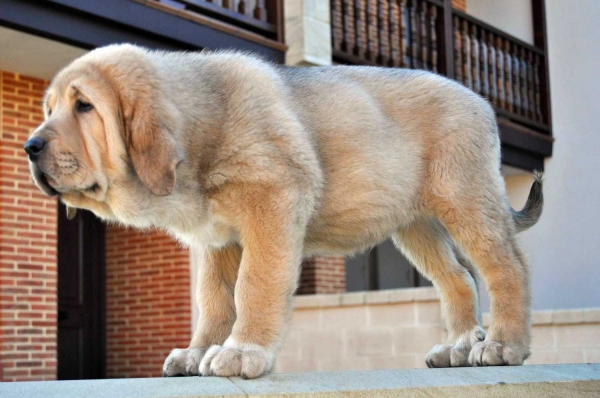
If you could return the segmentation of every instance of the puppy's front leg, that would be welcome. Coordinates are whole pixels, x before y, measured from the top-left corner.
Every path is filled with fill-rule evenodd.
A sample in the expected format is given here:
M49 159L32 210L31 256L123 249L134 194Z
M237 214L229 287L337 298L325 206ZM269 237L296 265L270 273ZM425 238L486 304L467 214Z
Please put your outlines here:
M235 305L237 317L231 334L223 345L215 345L209 349L200 364L200 374L220 376L241 376L245 378L255 378L272 370L275 360L276 352L280 345L286 324L290 320L292 296L296 288L302 254L303 238L306 224L296 195L263 187L244 189L242 203L238 203L241 237L243 248L242 258L235 289Z
M166 359L163 368L163 376L190 375L197 375L200 362L209 347L216 344L222 344L230 334L235 320L235 310L233 296L236 278L240 262L242 250L238 244L232 244L222 248L207 247L198 249L198 277L196 287L196 297L199 310L198 322L188 349L174 349Z

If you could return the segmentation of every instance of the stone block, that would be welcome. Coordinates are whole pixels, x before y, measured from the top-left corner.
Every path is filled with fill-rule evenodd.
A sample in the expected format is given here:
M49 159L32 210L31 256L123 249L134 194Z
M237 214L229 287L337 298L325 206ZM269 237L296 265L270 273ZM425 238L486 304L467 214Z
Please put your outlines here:
M415 314L416 308L414 303L409 303L407 304L396 304L374 305L368 306L368 324L375 327L380 326L397 326L401 327L406 326L410 326L415 324Z
M532 341L531 345L532 349L539 348L554 348L556 343L555 344L554 327L552 326L534 326L532 329Z
M419 325L427 325L434 324L438 325L442 323L441 308L440 303L436 301L431 302L416 302L417 316L417 320Z
M345 332L345 354L350 357L379 356L389 356L393 355L393 334L391 329L372 329L354 330L349 330Z
M341 294L341 305L344 306L356 306L365 304L365 292L354 292L350 293L347 293Z
M414 326L416 327L411 327L396 329L394 332L394 338L395 354L407 354L412 353L424 356L434 345L443 343L442 336L442 332L439 327L423 326Z
M582 310L570 309L568 310L557 310L553 312L553 324L574 324L581 323L583 320Z
M600 323L600 308L587 308L582 311L583 322L588 323Z
M567 325L561 326L563 325L556 326L556 343L557 347L564 348L580 347L583 348L591 348L600 347L600 324L583 324L575 326Z
M364 305L359 307L346 307L322 309L322 329L327 330L335 330L352 329L363 328L367 323L367 309Z
M415 288L414 291L414 297L415 301L437 301L440 299L438 294L434 287L422 287L420 288Z

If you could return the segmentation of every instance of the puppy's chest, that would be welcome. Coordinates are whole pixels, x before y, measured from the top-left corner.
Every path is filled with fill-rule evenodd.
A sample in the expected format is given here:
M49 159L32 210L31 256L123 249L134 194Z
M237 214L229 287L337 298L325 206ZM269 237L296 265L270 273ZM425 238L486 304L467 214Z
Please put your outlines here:
M201 247L206 246L219 247L223 247L230 243L239 241L239 236L235 229L220 222L214 218L212 214L208 214L203 217L193 217L179 222L174 222L167 227L168 232L184 245L191 247Z

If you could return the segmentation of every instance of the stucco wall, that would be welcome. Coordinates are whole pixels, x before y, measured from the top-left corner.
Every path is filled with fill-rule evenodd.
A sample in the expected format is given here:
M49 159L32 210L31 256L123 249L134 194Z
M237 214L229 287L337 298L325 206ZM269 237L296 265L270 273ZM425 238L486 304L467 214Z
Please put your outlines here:
M532 265L533 309L553 309L595 307L600 306L600 286L598 230L600 223L600 182L598 178L600 135L598 131L600 120L598 93L600 89L599 69L600 61L600 29L596 23L600 18L600 2L593 0L566 1L562 0L547 0L547 18L553 126L555 140L554 155L545 162L546 175L544 190L546 199L544 213L538 225L520 236L523 248L528 252ZM508 9L492 13L492 6L488 4L489 22L509 31L513 25L507 22L523 19L526 0L509 0L510 3L522 3L519 12ZM532 179L528 176L508 176L506 180L512 206L520 207L524 202ZM468 11L481 18L475 11L484 8L485 3L497 3L491 0L469 0L467 6Z
M487 23L501 29L510 34L528 43L533 44L532 11L531 0L466 0L466 12Z

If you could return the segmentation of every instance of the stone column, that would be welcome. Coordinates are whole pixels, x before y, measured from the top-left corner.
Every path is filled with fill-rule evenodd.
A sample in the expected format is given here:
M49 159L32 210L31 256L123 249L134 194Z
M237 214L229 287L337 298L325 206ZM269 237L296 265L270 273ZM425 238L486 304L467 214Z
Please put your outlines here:
M330 0L285 0L284 5L285 29L285 40L288 47L286 55L286 65L301 66L326 65L330 65L332 61L331 29L330 22Z

